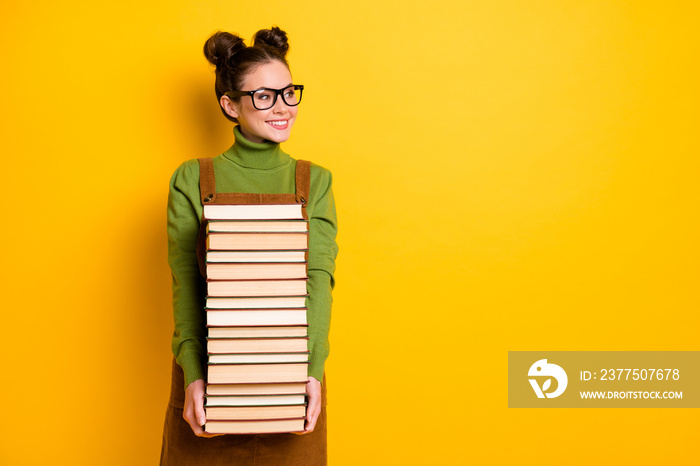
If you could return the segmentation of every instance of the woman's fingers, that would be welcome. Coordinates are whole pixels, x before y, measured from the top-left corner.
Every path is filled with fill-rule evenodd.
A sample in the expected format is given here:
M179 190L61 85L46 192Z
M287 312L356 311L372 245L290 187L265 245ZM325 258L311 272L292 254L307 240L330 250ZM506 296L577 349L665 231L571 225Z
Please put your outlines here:
M203 379L199 379L187 385L185 397L185 404L183 412L183 417L190 426L194 434L200 437L204 437L208 438L217 436L222 434L210 434L204 431L202 427L206 421L205 411L203 406L204 400L204 383Z
M309 377L306 388L307 392L307 412L304 432L297 433L300 435L306 434L312 432L314 429L321 410L321 383L313 377Z

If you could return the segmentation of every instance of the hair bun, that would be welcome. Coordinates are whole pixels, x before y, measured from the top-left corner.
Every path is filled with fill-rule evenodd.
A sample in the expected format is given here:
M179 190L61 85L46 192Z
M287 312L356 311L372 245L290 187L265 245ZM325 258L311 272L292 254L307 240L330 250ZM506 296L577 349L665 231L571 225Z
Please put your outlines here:
M209 62L219 68L227 66L232 56L237 52L245 47L244 41L239 36L226 32L218 31L211 36L204 44L204 55Z
M267 48L271 49L277 53L280 57L284 58L286 55L289 48L287 36L286 32L274 25L271 29L267 29L259 30L255 35L253 39L253 46Z

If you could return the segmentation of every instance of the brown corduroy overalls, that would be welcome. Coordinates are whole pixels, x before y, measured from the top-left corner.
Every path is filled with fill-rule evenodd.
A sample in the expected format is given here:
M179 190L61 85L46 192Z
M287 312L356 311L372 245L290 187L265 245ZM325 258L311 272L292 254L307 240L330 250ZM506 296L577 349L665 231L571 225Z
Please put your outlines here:
M196 465L216 466L221 465L321 466L327 464L326 432L326 386L324 377L322 392L322 408L313 432L304 435L288 434L226 435L210 438L196 437L183 417L184 401L184 375L180 366L173 360L170 398L165 421L161 458L161 466ZM303 216L308 219L306 207L309 198L310 178L310 162L300 160L296 161L295 182L296 194L232 193L217 193L212 158L200 159L200 194L203 205L212 204L277 204L302 203ZM201 272L204 277L205 265L205 222L201 221L197 248L197 255Z

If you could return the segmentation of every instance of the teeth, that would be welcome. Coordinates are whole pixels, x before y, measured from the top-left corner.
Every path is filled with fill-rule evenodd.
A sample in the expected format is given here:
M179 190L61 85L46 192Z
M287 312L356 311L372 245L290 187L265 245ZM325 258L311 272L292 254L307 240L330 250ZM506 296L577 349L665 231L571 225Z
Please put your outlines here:
M286 120L281 120L283 121L268 121L269 124L277 126L282 126L288 123L287 122Z

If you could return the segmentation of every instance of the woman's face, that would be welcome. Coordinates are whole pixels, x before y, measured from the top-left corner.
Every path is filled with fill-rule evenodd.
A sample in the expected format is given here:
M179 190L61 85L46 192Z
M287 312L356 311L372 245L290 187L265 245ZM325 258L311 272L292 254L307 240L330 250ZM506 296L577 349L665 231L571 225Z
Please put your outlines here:
M237 102L225 96L222 97L222 106L230 116L237 118L241 132L248 141L259 143L269 141L280 143L289 139L298 110L296 106L289 107L278 94L274 107L264 110L258 110L253 106L252 99L248 96L242 96ZM282 89L292 84L291 73L285 64L276 60L275 61L263 64L254 69L245 79L241 90L248 91L256 90L261 88ZM225 98L229 102L224 102Z

